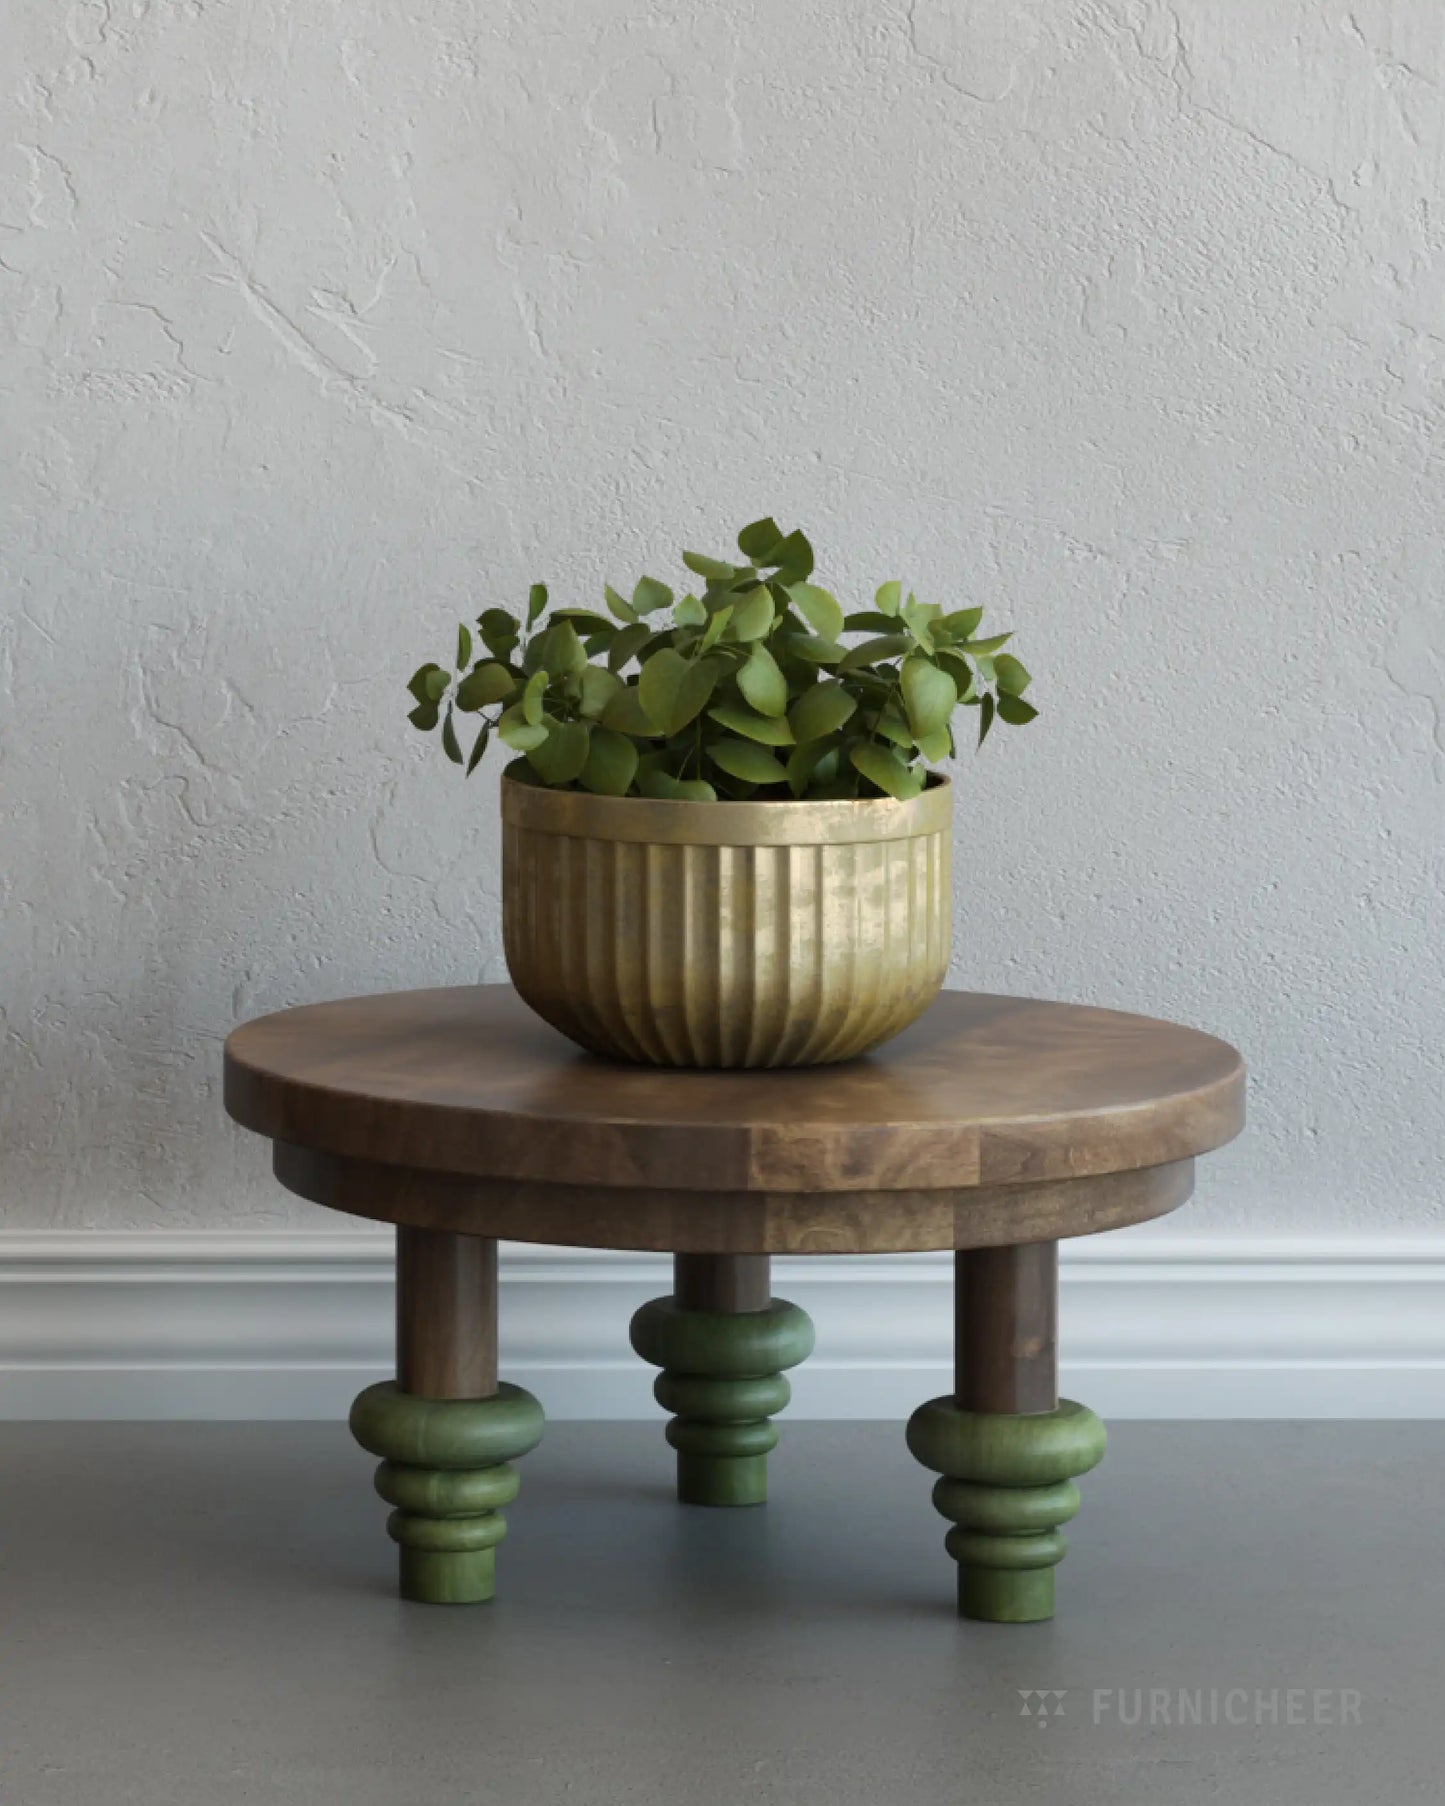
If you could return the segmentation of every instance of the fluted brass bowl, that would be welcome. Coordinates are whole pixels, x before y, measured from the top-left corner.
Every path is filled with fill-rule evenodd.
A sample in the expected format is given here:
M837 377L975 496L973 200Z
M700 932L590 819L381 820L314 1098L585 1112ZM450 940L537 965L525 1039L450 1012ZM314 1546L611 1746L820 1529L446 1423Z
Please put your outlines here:
M675 802L594 796L502 780L504 944L509 971L517 991L540 1016L584 1048L615 1058L665 1066L762 1068L830 1063L852 1058L890 1039L922 1013L941 987L950 952L951 785L938 777L910 801Z

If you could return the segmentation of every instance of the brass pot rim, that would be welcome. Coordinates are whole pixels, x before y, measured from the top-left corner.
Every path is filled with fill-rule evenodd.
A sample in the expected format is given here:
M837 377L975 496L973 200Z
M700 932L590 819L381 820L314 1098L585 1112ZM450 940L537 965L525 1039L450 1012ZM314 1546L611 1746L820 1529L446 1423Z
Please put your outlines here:
M946 775L931 771L924 789L914 798L821 799L750 801L669 801L649 798L604 796L525 784L504 775L501 780L502 817L505 823L539 832L589 839L638 843L737 846L840 844L901 840L949 829L952 817L952 782Z

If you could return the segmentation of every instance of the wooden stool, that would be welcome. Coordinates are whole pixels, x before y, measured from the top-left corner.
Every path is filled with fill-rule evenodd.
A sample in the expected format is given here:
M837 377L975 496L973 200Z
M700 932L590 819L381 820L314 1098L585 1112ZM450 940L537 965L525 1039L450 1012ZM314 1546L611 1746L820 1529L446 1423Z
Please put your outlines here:
M238 1122L273 1140L275 1173L286 1188L321 1205L398 1225L397 1381L363 1391L351 1413L357 1440L382 1459L375 1485L390 1504L404 1596L436 1603L490 1598L495 1549L519 1481L511 1463L538 1443L544 1418L535 1398L497 1379L496 1239L674 1253L675 1290L634 1315L631 1343L654 1366L682 1501L719 1507L761 1503L789 1369L811 1352L814 1331L804 1312L770 1295L769 1256L956 1249L956 1370L953 1394L923 1404L907 1426L910 1450L940 1477L933 1492L958 1569L959 1612L981 1620L1026 1621L1051 1617L1062 1526L1079 1508L1075 1480L1102 1458L1105 1429L1091 1410L1056 1396L1057 1241L1158 1217L1189 1198L1195 1157L1231 1139L1242 1125L1243 1066L1229 1045L1184 1027L1108 1011L981 994L945 993L916 1025L874 1055L847 1065L762 1072L675 1070L614 1064L583 1054L532 1015L507 986L484 986L381 995L293 1009L239 1027L226 1044L226 1108Z

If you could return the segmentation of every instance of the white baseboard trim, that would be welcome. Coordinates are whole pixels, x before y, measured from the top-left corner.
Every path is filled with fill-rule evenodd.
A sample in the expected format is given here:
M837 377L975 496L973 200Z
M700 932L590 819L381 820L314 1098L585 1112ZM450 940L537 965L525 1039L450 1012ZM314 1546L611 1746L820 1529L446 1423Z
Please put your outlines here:
M0 1419L338 1419L361 1387L391 1370L392 1251L388 1234L364 1231L333 1234L0 1233ZM1062 1286L1062 1387L1109 1417L1226 1418L1445 1417L1445 1238L1183 1239L1146 1234L1083 1239L1065 1246ZM794 1376L793 1418L902 1418L950 1384L951 1266L948 1255L776 1260L774 1290L807 1308L818 1327L818 1351ZM508 1244L502 1259L503 1374L538 1393L552 1418L657 1418L649 1370L628 1349L627 1320L640 1302L669 1288L667 1258Z

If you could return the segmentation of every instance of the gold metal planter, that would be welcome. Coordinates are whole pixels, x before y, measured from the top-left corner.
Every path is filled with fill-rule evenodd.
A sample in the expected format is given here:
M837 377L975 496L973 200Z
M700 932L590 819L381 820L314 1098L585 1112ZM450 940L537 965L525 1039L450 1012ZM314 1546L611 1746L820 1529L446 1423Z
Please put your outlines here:
M939 778L911 801L667 802L550 790L502 780L504 942L510 975L520 995L544 1019L583 1047L607 1056L666 1066L775 1067L837 1062L857 1056L893 1037L923 1012L943 984L950 948L951 784Z

